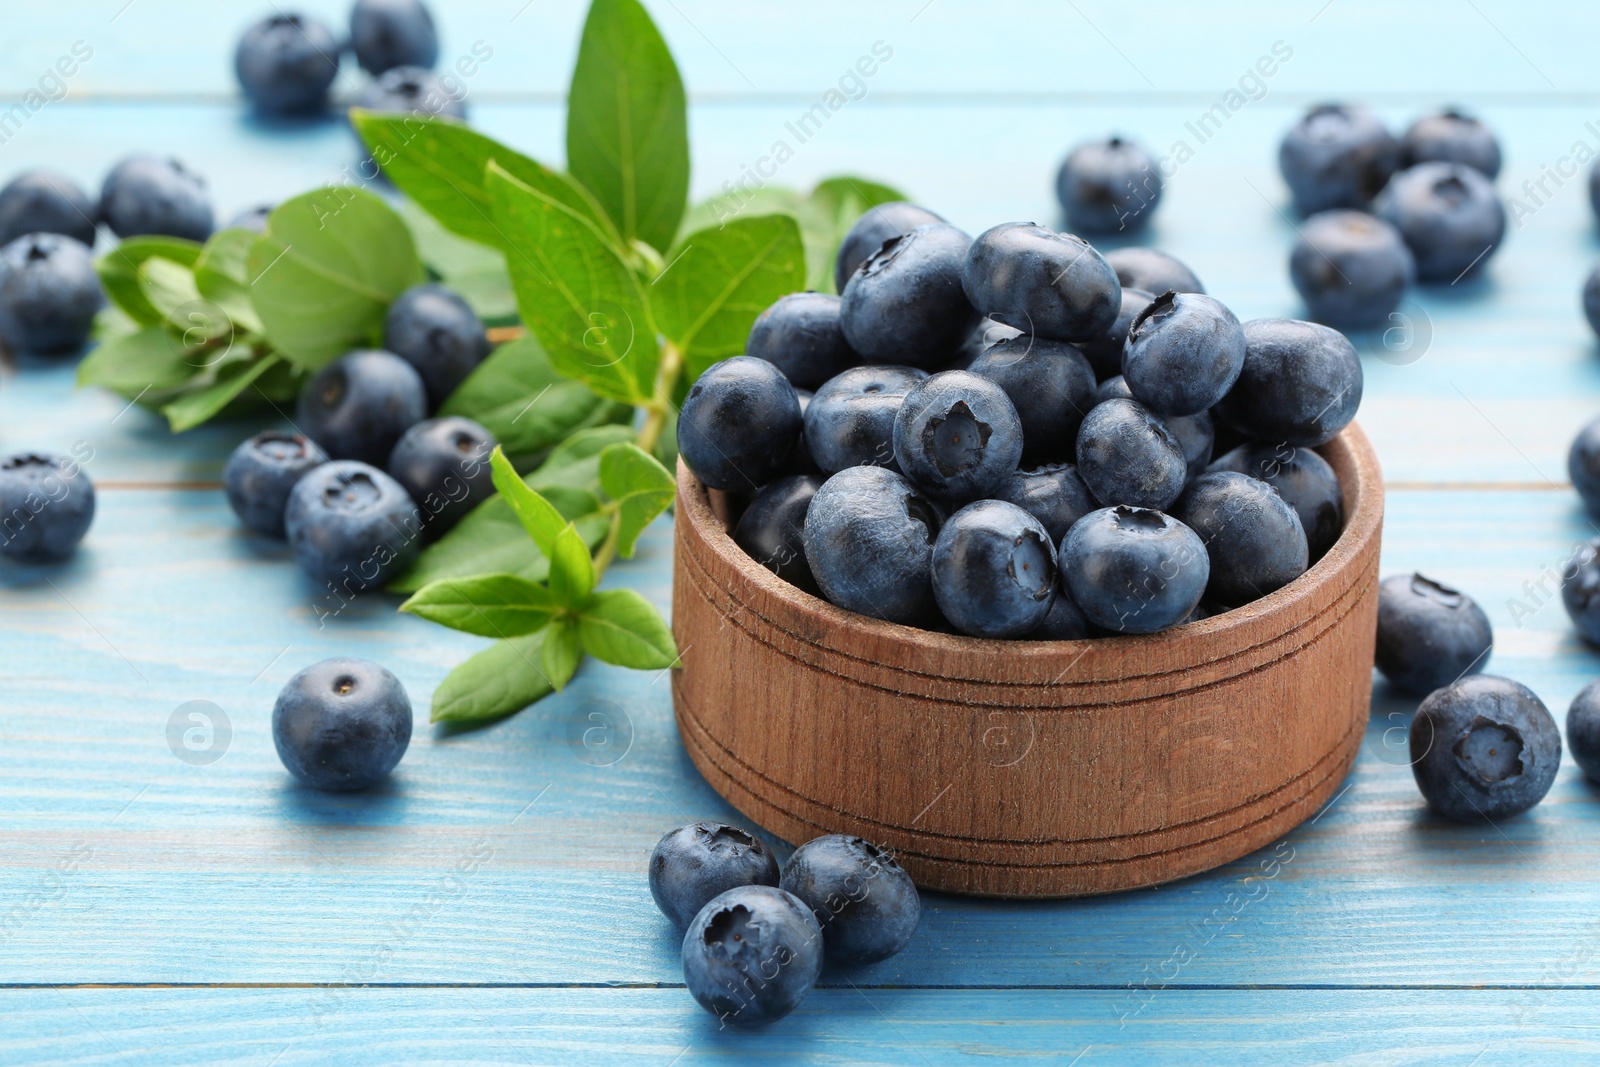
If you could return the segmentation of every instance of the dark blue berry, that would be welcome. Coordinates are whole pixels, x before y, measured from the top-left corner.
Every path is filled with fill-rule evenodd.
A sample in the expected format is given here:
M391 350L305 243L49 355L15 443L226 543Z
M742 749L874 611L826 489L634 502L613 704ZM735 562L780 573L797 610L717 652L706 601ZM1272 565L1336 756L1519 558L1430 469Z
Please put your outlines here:
M0 249L0 339L13 351L55 354L74 352L85 346L104 297L89 248L73 238L53 233L36 233L19 237Z
M1578 547L1561 570L1563 606L1582 637L1591 644L1600 646L1600 537Z
M1376 327L1385 323L1415 279L1415 263L1410 251L1393 225L1365 212L1348 209L1335 209L1315 214L1300 227L1300 238L1290 257L1290 278L1307 306L1310 318L1342 330Z
M1451 162L1473 167L1492 180L1498 175L1502 162L1501 150L1493 133L1482 122L1455 109L1448 109L1440 113L1420 118L1407 130L1401 142L1403 168L1424 162Z
M812 499L822 484L822 479L811 475L796 475L780 479L762 488L743 512L733 531L734 541L753 559L785 581L814 595L817 587L806 559L803 538L805 519Z
M1154 295L1169 291L1204 294L1206 290L1192 270L1170 254L1146 247L1130 246L1108 251L1104 257L1116 274L1120 284L1125 288L1139 289Z
M895 418L893 436L894 455L900 469L921 488L941 499L964 502L985 497L998 490L1018 467L1023 448L1023 429L1016 410L1004 391L991 380L966 371L944 371L917 383L907 394Z
M1061 547L1059 558L1063 586L1090 622L1106 630L1131 634L1155 633L1186 621L1207 588L1210 566L1205 546L1195 532L1176 519L1155 510L1118 506L1092 512L1073 525Z
M654 848L649 861L648 877L651 893L659 909L680 929L686 929L703 907L714 898L731 889L752 885L775 886L779 885L779 865L773 852L756 836L740 828L714 822L694 822L667 833Z
M1210 577L1206 592L1207 599L1230 608L1261 598L1294 580L1307 569L1309 562L1306 537L1298 515L1270 484L1233 470L1202 474L1191 483L1173 509L1173 515L1192 529L1204 543L1210 560Z
M420 521L415 505L401 485L380 470L361 462L342 460L323 464L306 473L294 486L285 509L285 534L300 566L315 584L333 589L341 599L381 587L407 567L416 556Z
M1087 639L1097 636L1097 630L1073 599L1068 591L1063 587L1058 589L1049 611L1041 625L1026 637L1035 640L1076 640Z
M413 727L411 702L398 678L384 667L359 658L329 658L301 670L286 683L278 697L272 715L273 739L283 765L304 785L324 791L346 791L363 789L385 778L401 760L409 744Z
M1363 394L1363 370L1355 348L1341 332L1319 324L1287 319L1255 319L1244 324L1246 351L1244 366L1232 390L1218 403L1214 414L1250 439L1313 448L1332 440L1353 419Z
M1595 782L1600 782L1600 682L1590 682L1579 692L1570 705L1566 721L1566 733L1568 749L1585 776Z
M470 374L487 355L490 349L482 322L474 311L459 295L437 284L425 284L406 289L390 307L385 318L384 335L385 348L410 363L422 377L432 408L437 408Z
M296 427L314 440L334 459L353 459L378 467L385 466L397 441L406 430L427 416L427 399L423 380L409 363L390 352L379 350L352 351L319 370L302 388L297 404Z
M1593 515L1600 517L1600 418L1596 418L1583 427L1570 446L1567 465L1569 477L1588 511Z
M464 88L446 81L430 70L414 66L401 66L390 69L376 78L357 98L355 106L368 111L383 114L412 116L423 118L438 116L465 122L467 116Z
M743 1029L766 1026L794 1011L816 983L823 963L823 934L809 908L795 896L777 887L745 886L728 890L707 903L691 921L682 942L683 975L687 988L696 1001L724 1025Z
M1279 167L1302 216L1333 208L1363 208L1383 189L1400 164L1400 145L1369 108L1343 105L1323 105L1314 108L1286 133L1279 150Z
M848 344L865 362L933 368L949 363L965 346L981 316L974 310L962 288L962 270L972 240L964 232L945 224L930 224L889 239L849 277L841 298L841 327Z
M32 170L20 174L0 190L0 247L28 233L54 233L68 236L90 248L95 244L98 206L76 183L56 173L42 170Z
M1139 145L1120 137L1112 137L1106 140L1083 143L1072 150L1058 172L1056 191L1069 228L1077 232L1098 233L1132 232L1145 228L1153 215L1162 195L1162 180L1154 159Z
M1207 410L1227 393L1238 377L1244 363L1245 339L1241 323L1227 307L1208 295L1168 292L1158 295L1131 323L1123 356L1123 377L1134 398L1164 416L1188 416Z
M1503 239L1506 222L1505 211L1489 179L1472 167L1453 163L1423 163L1397 174L1374 206L1374 212L1397 229L1414 256L1417 276L1422 281L1454 283L1471 271L1480 271Z
M1591 329L1600 335L1600 267L1590 274L1585 284L1582 295L1583 308Z
M1123 399L1132 400L1133 396L1123 377L1120 373L1112 377L1102 380L1097 387L1095 401L1097 405L1113 399Z
M1095 404L1096 376L1081 352L1069 343L1023 334L993 344L969 366L970 372L997 383L1011 401L1022 424L1024 461L1036 463L1069 459L1074 455L1076 436L1084 416Z
M252 25L241 38L235 51L235 73L247 97L263 113L275 115L311 113L325 108L329 90L337 75L341 48L330 29L322 21L303 14L279 12Z
M971 364L987 350L1002 341L1021 336L1023 332L987 317L983 317L978 322L968 340L954 359L946 366L939 369L970 369Z
M780 886L809 906L821 929L825 955L830 962L852 966L879 962L901 952L914 933L921 915L920 897L914 884L890 853L861 838L844 835L829 835L813 839L796 850L784 868Z
M804 438L814 461L824 473L833 473L851 466L867 464L898 469L893 450L893 422L907 393L928 374L913 367L867 366L849 369L822 385L806 408L804 418Z
M1378 670L1396 687L1417 695L1424 695L1485 668L1494 641L1489 619L1471 597L1416 573L1392 575L1380 582L1375 659Z
M489 457L498 443L494 436L476 421L457 416L428 419L409 427L396 443L387 464L387 472L404 488L424 517L429 537L438 537L494 493Z
M1333 469L1321 456L1309 449L1259 443L1249 443L1238 447L1216 460L1208 469L1212 471L1236 471L1264 481L1273 486L1300 518L1307 540L1310 561L1314 563L1338 540L1344 526L1344 506L1342 488Z
M122 161L108 174L101 191L100 216L117 236L124 238L140 235L164 235L204 242L212 232L214 219L212 206L204 181L186 170L176 161L135 155Z
M1088 360L1099 381L1121 375L1122 358L1129 328L1134 318L1146 308L1154 298L1153 293L1124 285L1121 291L1120 310L1112 325L1104 333L1089 341L1080 342L1077 346Z
M1033 631L1043 622L1056 592L1056 549L1042 523L1020 507L1000 500L981 500L961 508L943 525L933 550L932 575L935 597L945 618L961 632L971 636L994 638L1018 637Z
M1121 304L1121 288L1114 271L1091 245L1076 235L1059 233L1034 224L1017 222L995 226L973 241L961 277L968 300L982 313L1005 324L1036 336L1068 341L1089 340L1099 336L1114 324Z
M752 490L768 483L783 470L802 431L802 416L796 390L776 367L762 359L740 356L724 360L707 369L690 388L679 415L676 437L681 457L700 480L710 488L734 491Z
M1010 479L995 492L996 499L1007 501L1025 510L1043 525L1053 545L1059 545L1071 525L1083 516L1099 507L1073 464L1051 464L1035 468L1014 472Z
M745 346L745 354L772 362L797 388L815 389L860 360L845 340L840 324L840 297L813 292L788 294L762 312L753 325Z
M437 32L427 7L418 0L357 0L351 14L351 46L362 69L375 76L401 66L431 68L437 60L439 48Z
M1102 505L1126 505L1137 508L1164 509L1180 496L1188 477L1188 464L1181 443L1159 417L1137 401L1117 398L1102 402L1089 412L1080 429L1077 445L1078 475Z
M932 548L943 520L941 510L902 475L874 465L847 468L829 478L813 497L805 519L803 538L808 565L823 595L834 605L869 616L924 628L940 621L931 581Z
M231 507L245 527L264 536L280 539L285 537L284 517L289 496L295 484L307 471L328 461L328 457L320 447L303 435L279 431L264 431L241 443L231 455L224 468L223 477L227 497Z
M836 290L842 294L850 278L863 263L889 239L902 236L921 226L944 223L944 218L916 205L897 201L877 205L868 210L855 222L842 241L836 257L834 276Z
M1493 675L1468 676L1430 694L1419 707L1410 725L1409 746L1414 778L1430 808L1454 821L1469 822L1514 816L1536 805L1550 789L1560 763L1561 739L1552 716L1533 691L1514 681Z
M96 510L93 483L77 462L62 456L27 451L0 460L0 554L27 561L42 562L62 560L71 556L91 524Z

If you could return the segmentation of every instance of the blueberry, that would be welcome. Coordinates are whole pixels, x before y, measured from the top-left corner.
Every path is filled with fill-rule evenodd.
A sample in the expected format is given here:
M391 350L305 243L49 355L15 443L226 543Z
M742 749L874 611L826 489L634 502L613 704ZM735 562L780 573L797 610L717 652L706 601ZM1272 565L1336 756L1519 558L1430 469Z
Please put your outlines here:
M943 520L941 510L901 475L877 466L850 467L830 477L814 495L804 523L803 540L807 562L823 595L834 605L868 616L916 626L926 626L939 620L931 579L932 548Z
M767 1025L791 1013L809 993L820 974L823 960L822 932L807 905L783 889L760 885L732 888L710 901L691 920L682 944L683 975L687 987L698 1003L725 1025L748 1029Z
M427 400L423 380L410 364L392 353L380 350L354 350L322 368L302 386L297 405L296 427L313 439L333 458L358 460L376 466L384 466L401 434L427 416Z
M384 326L384 348L410 363L421 376L426 387L431 408L437 408L463 382L488 354L490 349L483 324L471 307L457 294L437 284L423 284L405 290L388 309Z
M840 316L842 331L851 348L867 362L934 368L948 363L963 348L980 318L962 289L962 271L971 240L964 232L945 224L930 224L889 239L851 274L842 292Z
M1591 781L1600 782L1600 682L1591 682L1579 692L1570 705L1566 721L1566 734L1569 751L1583 772Z
M753 325L745 346L745 354L771 362L798 388L815 389L860 360L844 339L840 323L841 298L828 294L804 292L786 295L760 314Z
M978 322L971 334L951 362L940 369L970 369L972 363L991 347L999 342L1021 336L1021 331L984 316Z
M1058 546L1071 525L1083 516L1099 507L1072 464L1051 464L1032 469L1015 471L1008 482L995 491L995 497L1020 507L1043 525L1052 544Z
M1342 488L1333 469L1320 455L1309 449L1249 442L1232 450L1209 465L1209 471L1235 471L1261 480L1273 486L1299 517L1307 539L1309 560L1314 563L1338 540L1344 526L1344 505Z
M498 443L493 435L476 421L459 416L428 419L412 425L397 441L388 460L387 472L403 487L424 516L429 537L436 537L453 526L494 493L489 457Z
M1131 246L1110 251L1104 256L1123 287L1143 290L1153 295L1169 291L1205 294L1205 288L1191 269L1171 255L1151 248Z
M245 527L264 536L280 539L285 537L284 515L289 496L295 484L307 471L328 461L328 457L320 447L303 435L278 431L264 431L242 442L231 455L224 468L223 479L229 504Z
M784 467L803 428L798 397L792 385L775 366L762 359L740 356L724 360L707 369L690 388L678 417L677 442L681 457L701 481L710 488L743 491L757 488L772 480Z
M1309 322L1283 319L1256 319L1245 323L1246 354L1243 369L1231 392L1218 403L1214 413L1248 438L1313 448L1332 440L1353 419L1362 397L1363 374L1359 356L1348 338L1334 329Z
M0 249L0 337L11 350L40 353L66 353L80 350L87 341L104 298L89 248L73 238L51 232L21 236Z
M412 706L400 680L386 668L366 660L342 657L326 659L301 670L286 683L275 702L272 719L273 738L282 763L302 784L322 791L346 791L363 789L388 776L406 752L413 731Z
M1111 327L1094 339L1081 342L1077 346L1089 362L1099 381L1121 375L1122 356L1129 328L1134 318L1153 301L1154 295L1148 291L1124 285L1121 291L1120 310Z
M437 60L439 48L437 32L427 7L418 0L357 0L351 14L351 32L350 43L360 67L375 77L400 66L431 68Z
M1113 399L1133 399L1132 393L1121 373L1100 382L1097 387L1095 401L1097 405Z
M1454 163L1421 163L1398 174L1374 206L1375 213L1396 227L1414 256L1418 279L1453 283L1471 271L1480 270L1503 239L1506 223L1505 211L1488 178L1474 168Z
M715 822L696 822L677 828L662 837L651 854L648 870L650 891L659 909L680 929L686 929L703 907L720 894L738 887L758 885L773 887L779 885L779 866L775 855L760 839L743 829Z
M95 243L98 206L76 183L56 173L42 170L23 172L0 190L0 247L28 233L54 233L68 236L91 248Z
M1091 410L1080 428L1077 445L1078 473L1101 505L1126 505L1137 508L1164 509L1179 497L1187 480L1188 464L1181 444L1159 417L1137 401L1119 398L1104 401Z
M1290 257L1290 278L1307 306L1312 319L1340 329L1362 329L1383 325L1398 306L1408 287L1415 281L1415 260L1397 230L1387 222L1363 211L1335 209L1315 214L1302 225L1299 239Z
M1269 483L1231 470L1202 474L1192 482L1174 508L1173 515L1192 529L1204 543L1210 562L1210 577L1206 592L1207 599L1227 607L1237 607L1267 595L1296 579L1309 565L1307 538L1297 513Z
M203 180L187 171L176 161L134 155L122 161L109 173L102 187L99 214L117 236L124 238L140 235L165 235L203 242L211 235L214 220L212 206Z
M401 66L390 69L380 76L357 97L355 106L374 113L423 117L439 116L464 122L467 117L464 89L458 85L454 86L430 70L414 66Z
M1076 231L1095 233L1131 232L1144 228L1149 222L1161 198L1162 180L1153 158L1140 146L1119 136L1107 140L1084 143L1074 148L1063 163L1057 177L1056 191L1069 227Z
M1314 108L1286 133L1279 149L1279 167L1301 215L1307 215L1332 208L1363 208L1381 191L1399 166L1400 146L1376 115L1364 106L1324 105Z
M1377 669L1397 688L1422 696L1483 669L1493 645L1492 629L1486 615L1471 597L1416 573L1391 575L1380 582L1375 660Z
M1582 295L1582 299L1585 315L1591 327L1596 333L1600 335L1600 268L1596 268L1590 275L1585 284Z
M412 563L417 551L416 538L420 521L414 504L401 485L384 472L359 461L341 460L323 464L306 473L292 488L285 510L285 533L298 563L315 584L337 590L341 598L382 586Z
M1084 416L1095 404L1096 376L1081 352L1069 343L1023 334L993 344L968 367L970 371L999 385L1014 405L1022 426L1024 459L1034 463L1070 459L1074 453L1076 436Z
M933 588L942 613L961 633L976 637L999 638L1023 636L1043 624L1056 591L1056 550L1043 524L1022 508L1000 500L981 500L959 509L943 526L934 547L932 566Z
M1570 446L1567 465L1569 477L1588 511L1593 515L1600 517L1600 418L1596 418L1583 427Z
M1208 410L1191 416L1173 416L1161 418L1168 429L1178 441L1186 462L1186 479L1191 480L1206 470L1212 459L1216 437L1214 419Z
M1091 245L1076 235L1059 233L1031 223L1006 223L987 230L972 243L961 278L970 303L991 318L1037 336L1067 341L1091 340L1114 325L1121 303L1121 288L1114 271Z
M844 835L829 835L813 839L796 850L786 865L779 885L810 908L821 929L825 956L831 962L851 966L877 963L900 952L909 942L920 919L921 903L915 884L890 853L861 838Z
M0 554L27 561L46 562L69 558L89 528L95 513L95 495L92 481L77 462L62 456L26 451L0 460Z
M812 499L822 484L822 478L806 475L794 475L771 483L760 490L741 516L733 531L734 541L752 558L785 581L807 592L817 594L817 586L806 559L803 536L805 519Z
M1088 639L1097 636L1097 630L1065 589L1059 587L1050 609L1041 625L1026 637L1035 640L1075 640Z
M1207 410L1229 392L1244 364L1245 338L1241 323L1227 307L1208 295L1168 292L1158 295L1131 323L1123 357L1123 378L1134 397L1159 414L1169 416L1188 416Z
M1582 637L1591 644L1600 645L1600 537L1580 546L1568 560L1561 571L1563 605Z
M322 21L299 13L279 13L251 25L239 41L235 54L235 73L247 97L263 113L278 115L315 112L325 107L330 87L337 76L341 48L330 29Z
M1560 762L1561 739L1552 716L1533 691L1514 681L1496 676L1469 676L1430 694L1420 705L1410 725L1409 744L1413 775L1428 805L1439 814L1460 822L1506 818L1530 809L1545 796L1553 782Z
M899 468L919 486L941 499L964 502L985 497L1000 488L1017 468L1023 449L1023 429L1016 409L1000 386L989 380L967 371L944 371L918 382L907 394L894 420L893 449Z
M1211 566L1204 546L1198 535L1183 523L1157 510L1118 506L1095 511L1075 523L1061 546L1059 557L1063 587L1090 622L1106 630L1132 634L1154 633L1184 622L1194 609L1206 590Z
M921 226L945 223L943 218L921 207L905 202L889 202L873 206L855 222L842 241L836 257L834 277L836 290L842 294L850 278L863 263L889 239L902 236Z
M262 204L242 211L231 218L225 228L247 229L257 233L265 233L269 217L275 206L271 204Z
M866 366L846 370L823 385L806 408L804 418L804 440L817 466L825 473L833 473L852 466L867 464L898 469L893 450L893 423L906 394L928 374L910 367Z
M1501 151L1495 136L1482 122L1455 109L1447 109L1441 113L1420 118L1407 130L1401 141L1402 166L1407 167L1424 162L1451 162L1473 167L1492 180L1499 174L1502 161Z

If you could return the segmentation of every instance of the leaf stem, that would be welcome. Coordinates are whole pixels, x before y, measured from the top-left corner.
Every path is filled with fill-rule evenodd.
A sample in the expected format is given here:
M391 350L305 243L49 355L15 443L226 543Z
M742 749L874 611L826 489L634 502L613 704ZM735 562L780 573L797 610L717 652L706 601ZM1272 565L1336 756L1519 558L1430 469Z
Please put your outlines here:
M649 413L634 440L641 450L652 454L672 410L672 397L684 363L682 351L670 342L664 342L658 367L652 400L645 410ZM616 558L621 530L621 511L613 504L607 535L592 559L597 581Z

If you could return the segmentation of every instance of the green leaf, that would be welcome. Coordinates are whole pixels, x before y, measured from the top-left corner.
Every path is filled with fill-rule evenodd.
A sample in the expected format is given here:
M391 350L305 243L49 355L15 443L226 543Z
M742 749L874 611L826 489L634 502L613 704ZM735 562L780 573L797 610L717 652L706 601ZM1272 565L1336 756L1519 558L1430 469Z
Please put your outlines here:
M671 473L653 457L630 442L610 446L601 455L600 476L603 489L619 506L618 553L625 558L631 558L639 535L651 522L671 505L675 492L675 481Z
M664 335L684 353L690 381L716 361L742 353L754 319L778 298L801 289L805 281L805 251L795 219L785 215L768 215L734 221L719 229L705 229L689 236L663 273L653 281L649 293L652 312Z
M192 268L161 256L152 256L141 263L137 273L140 288L149 304L162 314L163 319L171 319L177 310L200 299Z
M523 183L593 222L616 248L623 243L595 197L577 182L469 128L447 119L375 113L353 108L349 116L388 178L444 227L465 238L499 248L507 247L509 238L498 229L484 173L491 159Z
M589 549L574 526L567 526L556 539L550 552L549 589L556 603L567 608L575 608L586 600L594 588L596 577Z
M91 350L78 366L77 381L80 385L99 385L131 399L153 393L158 396L178 386L196 374L196 370L166 329L160 326L147 326L134 333L121 335L101 342Z
M541 665L548 681L557 691L562 690L575 672L582 658L582 651L577 623L572 618L562 618L553 623L543 631L545 638L542 646Z
M164 405L161 410L168 420L173 432L182 432L206 422L246 391L256 381L283 361L280 356L275 354L247 363L236 364L218 376L216 383L200 390L186 394Z
M527 485L518 475L505 455L502 447L497 446L491 456L491 478L498 492L516 515L543 555L553 559L554 546L567 525L566 521L549 501Z
M216 232L206 243L194 265L194 278L200 296L218 305L238 328L254 333L262 332L263 327L251 301L249 291L248 257L259 235L251 230L232 228Z
M549 590L514 574L501 573L438 581L425 586L401 605L400 609L452 629L482 636L504 638L532 633L548 624L556 609Z
M689 156L685 94L679 72L660 33L638 0L593 0L585 25L569 94L566 142L568 165L573 175L593 192L617 226L625 242L637 238L663 251L670 245L685 208L689 179Z
M640 404L651 400L659 356L654 327L634 273L589 221L521 182L491 162L488 172L498 226L511 238L513 251L508 258L519 309L528 328L538 339L557 372L584 382L599 394L625 403Z
M556 373L535 338L530 335L497 347L446 400L437 413L442 416L457 415L473 418L493 434L510 457L545 452L577 430L616 421L632 413L630 408L598 396L581 383L567 380Z
M669 626L656 609L639 593L630 589L598 591L578 615L578 626L583 648L592 655L607 663L639 669L661 669L673 666L678 660L678 651Z
M490 721L517 712L552 692L552 688L541 665L546 630L528 635L499 641L460 664L447 676L434 693L430 717L432 722L471 723Z
M123 241L96 261L96 269L108 298L139 324L154 325L163 321L165 315L149 302L139 281L139 267L148 259L158 256L185 266L192 266L200 256L201 246L194 242L178 238L159 236L136 236Z
M353 348L379 343L387 307L405 289L425 279L412 237L403 220L377 196L364 190L341 186L324 188L286 201L270 214L266 235L257 239L248 256L251 298L270 342L299 368L316 369Z

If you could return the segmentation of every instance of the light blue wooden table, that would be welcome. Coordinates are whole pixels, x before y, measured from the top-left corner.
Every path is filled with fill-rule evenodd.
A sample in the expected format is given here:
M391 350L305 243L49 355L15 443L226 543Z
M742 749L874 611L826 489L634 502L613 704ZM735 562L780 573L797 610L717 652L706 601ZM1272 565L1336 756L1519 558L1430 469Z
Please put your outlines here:
M566 694L494 727L452 736L424 726L428 693L480 641L395 614L391 598L366 602L319 630L307 586L287 556L240 535L217 483L222 457L252 426L211 426L174 439L156 419L104 393L74 391L70 366L5 366L0 382L0 449L90 447L101 510L82 552L64 566L0 568L0 1062L125 1064L900 1062L1572 1064L1600 1059L1600 794L1568 763L1537 810L1499 825L1450 826L1426 815L1403 756L1410 703L1377 682L1368 740L1345 792L1275 847L1280 873L1264 880L1255 856L1196 879L1114 898L1025 905L929 896L917 940L899 957L865 970L829 973L798 1013L764 1034L722 1034L681 988L676 936L652 906L642 873L650 847L672 825L733 813L693 772L675 734L665 679L589 664ZM1474 107L1499 130L1509 160L1499 188L1523 201L1506 246L1481 281L1416 295L1428 338L1415 361L1369 358L1362 418L1388 477L1385 570L1421 568L1476 595L1498 629L1490 670L1522 679L1558 713L1600 668L1540 581L1591 528L1563 477L1567 441L1600 407L1600 357L1578 309L1577 290L1600 249L1581 178L1554 180L1577 143L1600 152L1599 11L1593 4L1465 0L1243 0L1225 5L929 0L755 4L730 0L650 0L690 86L696 198L718 192L880 40L894 55L777 176L792 186L846 170L893 181L970 231L1017 217L1053 222L1052 172L1070 142L1121 130L1164 152L1189 144L1149 240L1184 258L1243 317L1297 312L1284 265L1293 235L1274 161L1277 136L1307 104L1332 96L1367 100L1395 125L1448 101ZM0 111L81 40L94 49L62 99L32 113L0 143L0 176L47 163L95 188L112 162L135 149L175 153L209 176L221 214L339 179L355 148L340 122L271 130L248 120L232 94L231 47L255 6L196 0L82 0L8 7L0 37ZM397 670L418 703L419 732L392 783L372 795L330 798L294 788L273 752L268 722L275 691L298 667L334 653L371 657ZM438 0L446 60L485 40L495 53L469 83L476 124L549 162L560 162L563 98L583 8L577 0ZM166 740L170 714L186 700L214 701L232 724L225 755L207 766L179 761ZM664 521L611 577L668 607L671 529ZM1278 41L1293 53L1203 144L1189 129ZM622 759L598 766L571 737L594 701L616 709L632 734ZM340 21L343 0L302 5Z

